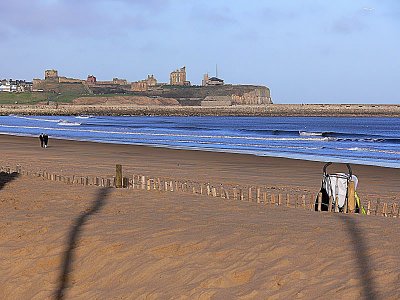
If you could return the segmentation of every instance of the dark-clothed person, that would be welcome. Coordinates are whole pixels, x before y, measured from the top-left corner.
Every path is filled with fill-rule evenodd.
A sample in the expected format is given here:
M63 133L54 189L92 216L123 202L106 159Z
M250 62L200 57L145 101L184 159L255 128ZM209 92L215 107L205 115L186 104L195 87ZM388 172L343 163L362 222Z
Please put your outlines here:
M39 135L40 143L40 144L43 149L44 145L44 142L43 133Z
M44 147L47 148L48 144L48 136L49 135L45 134L43 136Z

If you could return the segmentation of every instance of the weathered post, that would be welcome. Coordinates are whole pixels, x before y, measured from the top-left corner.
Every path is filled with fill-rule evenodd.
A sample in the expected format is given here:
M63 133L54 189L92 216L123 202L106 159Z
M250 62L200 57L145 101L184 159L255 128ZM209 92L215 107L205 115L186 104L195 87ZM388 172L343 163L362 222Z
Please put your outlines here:
M348 212L350 213L354 213L355 211L355 185L354 181L349 181L348 186Z
M302 206L304 210L306 207L306 196L304 195L302 195Z
M258 203L260 203L261 193L261 189L258 187L256 191L257 204Z
M116 164L116 174L115 187L118 188L122 188L123 184L122 169L122 165L120 164Z
M275 205L276 201L275 200L275 193L274 195L272 192L271 197L270 203L273 205Z
M335 200L335 206L334 210L335 212L339 212L338 202L339 200L338 195L336 195Z
M167 191L168 191L168 183L165 179L164 184L164 190Z
M320 213L322 210L322 193L320 193L322 192L318 193L318 208L317 208Z
M286 206L289 207L290 207L290 195L288 194L286 194Z
M282 205L282 194L278 194L278 206Z
M386 202L385 201L383 205L382 214L383 216L387 217L387 214L388 206Z
M391 212L392 216L392 217L396 218L397 217L396 213L397 215L397 205L398 204L394 203L392 205L392 214Z
M250 186L248 189L248 201L251 202L252 200L252 189Z
M149 177L147 180L147 184L146 187L147 185L147 190L150 191L151 189L151 180Z
M370 215L371 211L371 202L369 199L367 206L367 210L366 214L369 215Z
M333 197L334 196L329 196L328 208L328 212L331 212L332 211Z
M157 178L158 187L159 191L162 191L162 187L161 180L160 178Z

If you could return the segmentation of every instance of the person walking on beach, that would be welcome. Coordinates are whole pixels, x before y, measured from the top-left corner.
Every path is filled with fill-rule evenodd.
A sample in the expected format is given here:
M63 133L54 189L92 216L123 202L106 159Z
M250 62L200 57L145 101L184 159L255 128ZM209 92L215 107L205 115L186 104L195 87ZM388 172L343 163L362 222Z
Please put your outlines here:
M48 135L46 134L43 135L44 147L47 148L48 144Z
M42 132L39 136L40 142L41 147L43 148L44 146L44 141L43 134Z

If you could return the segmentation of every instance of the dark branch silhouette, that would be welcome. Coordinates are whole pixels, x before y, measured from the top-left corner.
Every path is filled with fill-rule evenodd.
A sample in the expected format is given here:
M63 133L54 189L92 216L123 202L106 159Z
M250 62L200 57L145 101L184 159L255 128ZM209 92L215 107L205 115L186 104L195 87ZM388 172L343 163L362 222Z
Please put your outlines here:
M340 214L336 214L342 221L345 225L351 239L354 250L353 251L355 257L357 261L357 268L359 271L359 277L362 285L362 289L365 299L370 300L374 300L378 298L377 295L369 261L367 257L367 247L362 236L362 231L358 228L357 223L353 217Z
M74 251L79 241L79 238L82 231L82 228L88 220L90 216L100 211L100 210L105 204L106 197L109 193L109 188L102 188L99 192L97 199L92 203L92 207L88 210L75 219L74 223L69 234L68 242L68 246L65 252L63 261L62 270L60 276L60 280L58 290L57 288L55 299L59 300L64 298L65 294L67 288L75 254Z
M0 172L0 190L4 188L5 185L20 176L19 175L19 174L15 172L11 173L11 174L4 172Z

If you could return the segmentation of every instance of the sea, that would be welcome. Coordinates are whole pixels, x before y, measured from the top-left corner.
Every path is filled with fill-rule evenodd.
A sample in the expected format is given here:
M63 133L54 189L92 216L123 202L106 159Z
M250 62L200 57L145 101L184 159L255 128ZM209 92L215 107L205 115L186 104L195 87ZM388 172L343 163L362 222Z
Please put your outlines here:
M348 163L400 168L400 118L371 117L214 117L118 116L34 116L10 115L0 117L0 133L21 136L37 136L41 133L47 133L51 139L60 139L118 144L144 145L154 147L220 152L239 153L261 156L280 157L326 162Z

